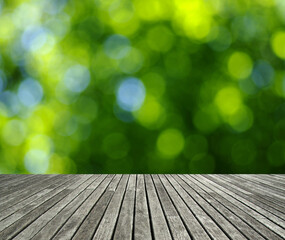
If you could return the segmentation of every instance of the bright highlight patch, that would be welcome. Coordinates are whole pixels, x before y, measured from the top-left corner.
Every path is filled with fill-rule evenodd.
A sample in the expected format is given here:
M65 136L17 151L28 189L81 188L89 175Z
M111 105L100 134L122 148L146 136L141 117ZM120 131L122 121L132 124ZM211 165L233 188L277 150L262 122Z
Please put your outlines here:
M209 3L208 5L205 1L195 0L190 1L184 0L175 0L176 8L176 20L178 25L183 25L181 26L188 37L193 38L198 40L202 40L207 37L210 31L212 22L212 17L213 13Z
M41 100L43 96L43 91L42 87L39 82L36 81L30 78L28 79L27 79L22 82L21 83L18 90L18 95L19 99L22 103L24 105L28 107L32 107L38 104Z
M47 153L41 150L33 149L26 153L24 160L24 163L26 168L30 173L35 174L44 174L48 170L49 164L49 157Z
M39 133L43 134L47 134L53 129L54 125L55 113L52 109L47 106L39 105L41 106L37 106L37 107L31 116L27 121L27 124L30 131L31 132L39 134Z
M90 80L90 75L89 70L85 67L81 65L75 65L71 67L67 70L67 71L64 78L64 83L67 89L75 93L79 93L85 90L89 84Z
M38 134L40 135L35 135L29 138L27 142L27 150L32 149L42 150L43 151L47 153L51 153L53 149L53 143L51 139L46 135L42 135Z
M157 140L157 148L161 155L166 158L172 158L178 155L183 150L184 146L184 138L182 134L179 130L175 129L167 129L160 134Z
M242 103L242 98L241 94L239 90L233 87L225 87L218 92L215 98L215 103L220 111L221 114L224 115L231 115L235 113L240 107Z
M143 84L139 79L135 78L126 78L120 85L117 91L117 102L120 107L126 111L134 111L139 109L142 105L144 101L145 97L145 88Z
M15 36L16 29L14 24L13 23L11 16L7 15L4 15L0 16L0 44L4 42L8 42L9 41Z
M279 58L285 59L285 31L278 31L272 36L271 41L271 45L274 52Z
M47 40L47 33L45 29L41 27L34 27L26 29L22 35L21 39L23 47L27 50L36 51L43 47Z
M141 108L135 115L139 123L144 126L150 128L154 128L160 125L159 123L161 123L161 117L164 112L164 111L160 104L155 98L151 96L147 96L147 97L142 107Z
M228 70L231 76L237 79L244 79L248 77L251 73L253 65L251 58L245 53L241 52L234 52L230 57L228 61Z
M145 20L154 21L152 20L167 19L170 15L172 11L171 2L172 1L166 0L155 0L157 1L149 0L135 0L134 2L136 10L136 12L141 19Z
M6 91L0 94L0 115L11 117L17 114L18 114L19 110L20 110L20 106L18 97L14 93L9 91Z

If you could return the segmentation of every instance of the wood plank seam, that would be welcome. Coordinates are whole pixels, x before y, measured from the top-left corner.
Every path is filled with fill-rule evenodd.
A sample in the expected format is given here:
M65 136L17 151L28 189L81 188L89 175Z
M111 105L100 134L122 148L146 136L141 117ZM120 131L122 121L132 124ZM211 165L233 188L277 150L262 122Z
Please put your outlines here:
M166 175L167 179L175 190L179 196L186 205L188 208L188 209L199 223L204 230L206 232L210 239L214 239L213 238L207 230L206 228L199 218L188 205L184 198L182 197L181 196L178 191L173 184L169 179L169 175Z
M246 212L240 209L236 206L230 201L226 198L218 193L217 192L215 188L214 190L210 184L205 185L205 181L204 183L201 178L199 179L193 176L190 177L194 178L201 183L204 187L209 188L213 190L213 193L208 193L211 195L221 204L229 210L235 209L239 211L239 215L236 211L232 211L232 213L243 220L247 220L248 221L244 221L254 230L258 229L260 234L265 238L269 240L272 239L280 239L277 235L269 230L269 229ZM254 226L258 228L255 229Z
M74 233L71 238L75 238L74 237L77 233L84 222L92 211L96 205L96 203L98 203L104 194L107 190L109 185L111 184L113 179L115 178L113 177L104 190L100 196L94 204L93 206L85 217L81 222L81 223L78 227ZM104 212L99 221L100 222L103 217L104 214L107 208L104 211ZM107 205L107 207L110 202L111 201L109 201ZM96 232L96 229L95 230Z
M154 231L153 226L151 215L149 203L149 199L147 190L145 182L145 175L143 176L144 178L144 183L146 198L148 211L149 215L149 219L150 223L151 233L152 239L155 239L154 235Z
M247 214L252 213L254 213L255 211L242 203L242 202L239 201L239 204L234 204L234 206L241 210L243 212ZM270 227L269 223L270 222L266 221L267 223L266 225L263 220L267 220L269 220L263 216L262 217L256 218L253 219L256 221L257 221L264 227L271 230L272 231L274 231L274 228ZM225 198L232 203L229 199L230 199L235 202L237 202L237 200L235 198L224 191L222 191L223 195L224 199ZM221 187L221 186L216 183L212 181L211 181L214 186L216 186L215 190L219 189L219 192ZM208 176L202 176L208 180L209 182L208 177L210 176L206 175ZM263 232L263 234L266 233L264 234L270 233L270 231L268 232ZM256 212L257 215L255 215L255 217L258 216L260 214ZM282 233L281 235L277 233L273 232L276 234L277 234L282 237ZM252 216L252 215L253 214L249 215ZM270 237L269 239L271 239Z
M130 174L113 174L93 175L89 174L75 175L0 175L0 226L0 239L7 240L13 239L18 240L106 240L149 240L153 239L174 240L205 240L214 239L225 240L229 239L234 240L281 240L285 239L285 175L267 174L258 175L252 174L219 174Z

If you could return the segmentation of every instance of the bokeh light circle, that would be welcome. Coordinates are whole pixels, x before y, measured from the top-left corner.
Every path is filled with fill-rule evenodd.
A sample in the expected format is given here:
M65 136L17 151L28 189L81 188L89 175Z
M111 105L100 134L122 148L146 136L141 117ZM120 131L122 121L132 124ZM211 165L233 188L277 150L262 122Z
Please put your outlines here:
M28 107L32 107L38 104L42 100L43 94L43 89L40 83L33 79L29 78L21 82L21 83L18 90L18 97L22 104Z
M279 58L284 59L285 59L285 48L284 44L285 40L285 31L277 31L279 32L275 32L271 39L271 45L274 52Z
M171 129L167 129L160 133L157 140L157 148L159 152L163 157L170 158L176 157L179 153L180 154L184 147L185 142L184 138L182 134L179 130L170 128Z
M248 77L251 73L253 65L252 61L249 55L243 52L234 52L230 57L228 61L228 70L231 76L237 79L244 79Z
M67 70L67 71L64 78L64 83L67 89L75 93L80 93L86 89L90 82L90 73L88 69L84 66L80 65L75 65L71 67Z
M25 156L24 159L24 163L26 168L29 173L36 174L44 174L48 170L49 164L49 155L44 151L36 149L31 149L33 150L28 151Z
M240 91L237 88L233 87L224 87L226 88L222 88L217 94L215 98L215 103L220 111L222 115L230 115L235 113L240 107L242 103L242 99Z
M145 94L146 94L144 85L139 79L132 77L123 80L118 87L116 95L117 95L117 102L120 107L126 111L133 111L137 110L141 107L143 103L145 98Z
M24 48L24 49L34 51L34 52L38 50L42 47L43 47L47 40L47 30L41 27L31 27L33 28L28 28L22 35L21 41Z
M274 70L270 64L268 62L264 61L259 61L255 66L252 73L252 77L253 81L257 87L261 88L266 87L272 84L274 77Z

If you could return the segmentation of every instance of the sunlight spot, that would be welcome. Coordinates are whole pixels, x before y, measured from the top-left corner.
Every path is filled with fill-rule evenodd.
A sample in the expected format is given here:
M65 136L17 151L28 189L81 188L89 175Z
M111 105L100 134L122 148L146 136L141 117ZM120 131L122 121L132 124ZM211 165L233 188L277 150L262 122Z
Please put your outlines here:
M131 77L132 78L128 78L121 82L117 91L117 102L119 106L123 109L127 111L134 111L139 109L142 105L144 101L145 97L145 88L143 84L139 79Z

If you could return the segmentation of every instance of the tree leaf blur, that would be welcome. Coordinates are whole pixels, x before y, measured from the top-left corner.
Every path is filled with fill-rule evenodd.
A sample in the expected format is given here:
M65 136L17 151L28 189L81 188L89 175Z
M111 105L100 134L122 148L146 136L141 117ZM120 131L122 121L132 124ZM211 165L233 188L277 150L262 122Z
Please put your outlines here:
M0 0L0 173L281 173L285 171L285 3L281 0L231 0L119 0Z

